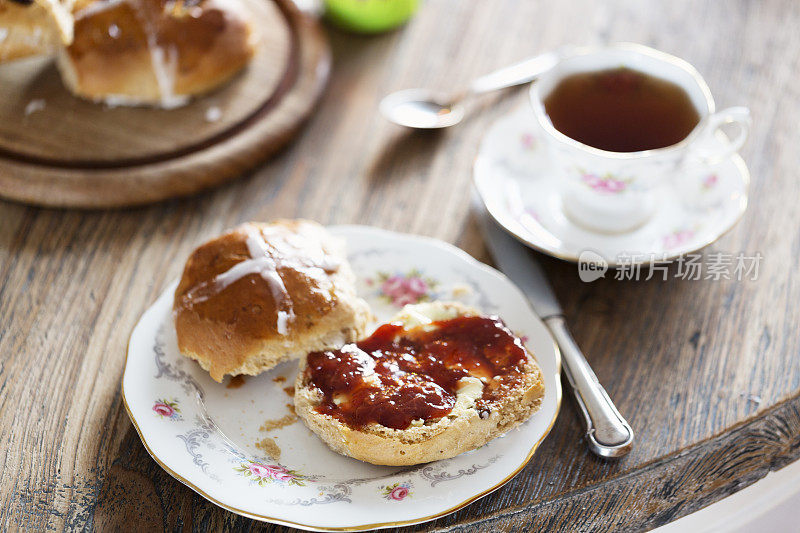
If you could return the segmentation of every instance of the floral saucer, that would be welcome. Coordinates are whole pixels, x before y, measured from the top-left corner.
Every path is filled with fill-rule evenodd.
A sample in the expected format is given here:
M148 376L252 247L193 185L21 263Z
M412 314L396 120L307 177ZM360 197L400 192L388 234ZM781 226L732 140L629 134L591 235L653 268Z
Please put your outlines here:
M338 226L330 230L347 241L349 259L358 278L358 288L379 320L386 320L405 304L434 299L455 299L500 317L523 338L543 369L546 391L541 410L524 424L478 449L447 460L411 467L382 467L363 463L331 452L293 413L291 394L297 369L296 362L287 362L261 376L230 379L218 385L194 362L179 355L171 316L173 283L144 314L131 335L123 383L123 397L130 416L148 452L171 475L217 505L247 517L310 530L342 530L390 527L427 521L449 514L502 486L525 466L556 420L561 399L559 354L551 337L520 291L504 276L451 245L439 241L360 226Z
M474 167L474 181L480 197L490 214L504 229L529 246L541 252L569 261L577 262L581 253L588 250L598 253L611 265L667 261L709 245L735 225L746 209L750 175L742 158L737 153L713 165L698 166L673 179L664 180L657 191L658 204L652 217L640 227L630 232L615 234L598 233L575 224L563 213L562 192L565 185L554 172L546 150L535 138L536 125L533 113L526 109L520 109L498 120L490 129L482 141ZM610 195L624 189L624 184L609 176L586 175L583 181L585 185ZM722 139L711 139L714 144Z

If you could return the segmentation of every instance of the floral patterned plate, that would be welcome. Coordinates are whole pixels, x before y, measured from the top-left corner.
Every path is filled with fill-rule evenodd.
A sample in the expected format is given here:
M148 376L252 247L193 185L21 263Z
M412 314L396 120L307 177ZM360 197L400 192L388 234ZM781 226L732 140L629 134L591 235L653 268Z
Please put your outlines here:
M535 118L530 110L522 108L498 120L483 139L474 167L474 181L480 197L490 214L504 229L529 246L541 252L576 263L583 251L590 250L601 255L610 265L645 263L671 260L709 245L735 225L746 209L750 174L738 153L714 165L694 168L671 180L665 180L657 192L659 203L652 218L636 230L620 234L603 234L581 228L564 215L561 203L561 190L564 185L552 168L544 146L535 137ZM586 175L584 181L587 186L611 195L624 189L624 184L609 176Z
M476 261L461 250L440 241L358 226L339 226L330 230L347 241L349 259L358 277L359 293L369 302L378 320L386 320L405 304L434 299L456 299L501 317L523 338L543 369L546 392L541 410L520 427L480 448L448 460L412 467L378 467L333 453L294 416L291 395L297 364L291 361L259 376L216 383L196 363L179 355L171 315L173 283L144 314L131 335L123 384L123 398L146 449L165 470L209 500L235 513L261 520L312 530L341 530L378 528L423 522L448 514L497 489L523 468L555 422L561 399L559 354L552 339L519 290L500 273Z

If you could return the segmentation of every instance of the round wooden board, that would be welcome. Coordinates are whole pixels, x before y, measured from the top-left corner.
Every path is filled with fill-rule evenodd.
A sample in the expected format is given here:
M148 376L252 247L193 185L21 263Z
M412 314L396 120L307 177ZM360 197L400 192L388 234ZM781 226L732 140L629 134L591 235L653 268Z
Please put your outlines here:
M227 85L180 108L171 110L147 108L112 107L86 102L71 95L63 85L51 58L39 58L0 65L0 84L4 94L0 102L0 196L21 202L58 207L104 208L143 204L194 193L233 179L264 160L291 139L320 96L330 71L330 51L326 36L316 20L300 12L290 0L247 0L256 18L255 26L261 35L257 52L250 66Z

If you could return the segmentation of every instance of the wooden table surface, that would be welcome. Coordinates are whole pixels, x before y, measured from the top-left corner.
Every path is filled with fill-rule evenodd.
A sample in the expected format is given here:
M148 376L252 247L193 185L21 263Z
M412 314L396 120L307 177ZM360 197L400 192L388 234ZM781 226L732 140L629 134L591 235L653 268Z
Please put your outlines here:
M764 254L757 281L602 281L581 284L574 265L542 257L576 338L607 389L638 433L635 449L621 461L601 461L587 451L573 404L566 400L555 427L528 466L502 489L452 515L408 530L645 530L696 510L800 457L800 280L796 265L800 250L800 182L797 178L800 165L800 3L789 0L636 2L630 1L521 2L514 0L428 0L408 27L371 39L330 31L335 68L326 97L297 142L252 174L214 192L139 209L103 212L47 210L0 202L0 528L131 530L283 530L234 515L209 503L171 477L148 456L122 406L120 387L127 339L138 317L180 270L192 247L241 221L303 216L327 223L359 223L436 237L456 244L480 259L488 259L469 209L471 166L479 141L491 122L526 101L524 89L483 98L462 126L436 134L408 133L387 123L376 112L378 100L391 90L419 86L445 89L460 86L474 76L564 43L641 42L688 59L706 77L719 105L747 104L753 110L754 128L742 153L752 172L751 203L739 225L705 252Z

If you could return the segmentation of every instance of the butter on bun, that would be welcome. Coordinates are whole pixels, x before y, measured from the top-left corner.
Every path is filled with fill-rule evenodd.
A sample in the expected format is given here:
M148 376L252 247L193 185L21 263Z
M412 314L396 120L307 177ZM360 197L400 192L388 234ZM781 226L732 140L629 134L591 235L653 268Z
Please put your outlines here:
M300 357L312 351L339 347L362 336L371 316L367 303L356 296L354 275L345 257L343 244L317 223L303 220L279 220L272 223L246 223L197 248L189 258L175 293L173 308L179 348L184 355L196 360L218 383L226 375L255 375L283 361Z
M433 302L406 306L389 324L382 325L369 337L340 349L312 353L302 360L295 387L295 410L311 430L336 452L364 461L381 465L411 465L449 458L481 446L525 421L540 408L545 389L540 369L521 341L496 317L481 316L477 311L457 303Z
M76 0L73 43L60 53L59 66L64 83L75 95L91 100L117 105L148 105L169 108L186 104L191 96L209 91L228 80L248 64L254 54L256 37L251 24L251 15L241 0Z
M15 60L29 56L55 52L59 47L69 44L72 40L72 0L0 0L0 62Z

